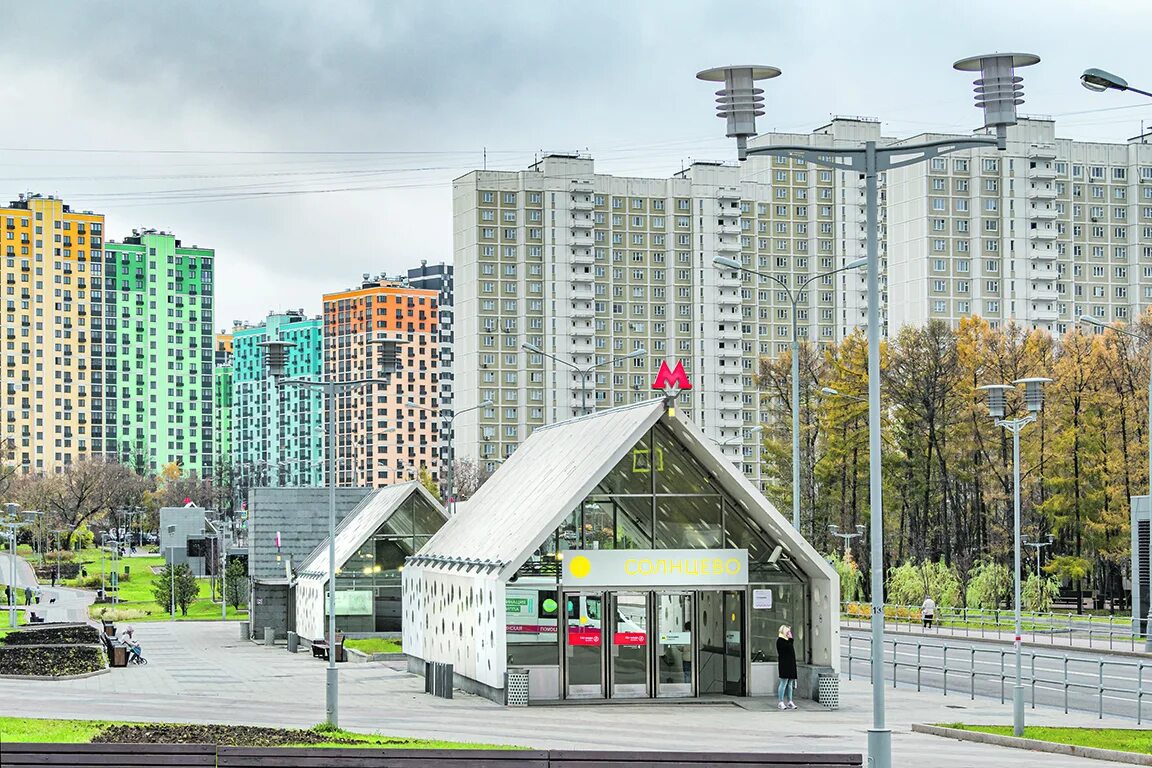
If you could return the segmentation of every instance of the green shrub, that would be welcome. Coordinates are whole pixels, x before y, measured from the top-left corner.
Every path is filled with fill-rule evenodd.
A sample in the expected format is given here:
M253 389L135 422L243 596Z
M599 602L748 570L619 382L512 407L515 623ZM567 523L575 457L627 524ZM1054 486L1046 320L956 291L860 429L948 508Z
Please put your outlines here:
M116 622L139 620L151 615L151 611L137 609L100 607L93 606L90 611L92 618Z
M1055 579L1042 577L1032 573L1022 586L1021 601L1025 610L1037 612L1046 612L1050 610L1055 599L1059 594L1059 584Z
M967 588L966 603L968 608L996 609L1006 602L1011 594L1013 587L1012 574L1006 566L988 561L982 561L975 566Z
M894 605L919 606L926 596L931 596L936 604L941 607L960 605L960 584L954 570L942 560L936 561L925 560L918 565L909 561L889 571L886 593L886 603Z

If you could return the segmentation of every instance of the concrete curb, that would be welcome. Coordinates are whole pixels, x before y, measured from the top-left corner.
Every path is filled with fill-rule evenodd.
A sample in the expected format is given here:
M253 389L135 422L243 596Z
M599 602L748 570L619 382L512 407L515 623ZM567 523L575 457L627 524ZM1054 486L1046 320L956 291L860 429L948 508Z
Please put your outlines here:
M1025 638L1022 647L1049 651L1053 653L1063 652L1120 656L1148 660L1151 654L1145 652L1115 649L1114 650L1063 645L1048 645L1041 643L1031 643ZM938 641L943 642L950 640L985 643L1013 647L1014 641L1007 639L980 637L976 635L967 636L958 634L924 634L924 633L890 629L885 627L885 635ZM851 626L841 624L842 634L845 630L867 634L870 630L866 627Z
M924 724L912 724L913 733L921 733L959 740L1047 753L1066 755L1144 766L1152 766L1152 755L1070 745L1010 736L1004 736Z
M78 675L53 676L47 675L40 676L30 675L0 675L0 679L7 680L49 681L50 682L58 681L79 680L109 673L111 670L109 667L104 669Z
M370 662L393 661L401 660L405 659L405 654L401 653L378 653L368 654L353 648L346 648L349 661L363 663Z

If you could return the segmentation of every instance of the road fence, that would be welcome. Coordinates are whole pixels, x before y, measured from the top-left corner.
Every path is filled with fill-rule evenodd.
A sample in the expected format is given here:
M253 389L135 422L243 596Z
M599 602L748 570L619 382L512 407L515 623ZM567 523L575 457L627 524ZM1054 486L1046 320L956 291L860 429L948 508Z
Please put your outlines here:
M1055 653L1022 648L1022 679L1031 706L1062 707L1064 711L1095 711L1100 719L1106 715L1133 718L1142 725L1146 698L1152 697L1152 660L1111 658L1096 654ZM890 679L893 687L912 686L918 691L925 687L942 690L945 696L951 693L967 694L972 701L977 695L999 697L1001 703L1010 701L1015 679L1015 649L1010 646L997 647L941 641L889 637L884 640L885 680ZM871 636L845 631L841 647L842 669L850 681L856 676L871 674Z
M1021 612L1022 636L1035 644L1082 646L1093 649L1144 651L1146 638L1134 634L1131 617L1105 616L1056 612ZM947 630L949 634L975 638L995 638L1004 632L1013 637L1015 629L1014 611L1010 610L938 607L933 620L933 631ZM923 629L923 619L920 606L885 605L885 627ZM863 628L870 623L871 605L863 603L849 602L842 604L841 617L842 623Z

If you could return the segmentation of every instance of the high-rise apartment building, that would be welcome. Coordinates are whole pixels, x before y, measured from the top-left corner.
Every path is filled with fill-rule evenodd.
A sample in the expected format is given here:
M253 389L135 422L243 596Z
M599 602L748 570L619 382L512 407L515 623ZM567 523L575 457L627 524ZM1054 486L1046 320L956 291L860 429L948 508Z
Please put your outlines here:
M102 298L93 290L91 307L92 409L93 451L149 472L157 472L170 463L177 463L187 475L212 476L214 452L214 301L215 251L195 245L187 247L170 233L153 230L134 231L130 237L103 245Z
M269 314L263 323L252 327L238 326L232 330L232 425L230 462L237 485L243 488L258 486L317 486L323 484L326 473L324 460L325 424L324 396L318 388L289 385L276 386L267 370L263 343L272 340L289 341L284 378L319 380L323 374L322 320L318 317L309 318L300 310Z
M955 324L963 315L978 314L997 326L1013 321L1024 327L1065 333L1086 313L1104 322L1130 322L1152 303L1152 148L1142 136L1125 143L1083 142L1056 137L1054 120L1032 117L1009 129L1007 150L965 151L889 173L888 186L890 316L893 327L919 325L936 318ZM930 133L908 141L946 139L950 137Z
M791 305L777 284L713 267L715 255L742 258L751 267L777 276L791 287L810 275L840 267L850 259L836 245L833 175L791 160L767 160L767 171L755 174L731 165L699 162L667 179L621 178L595 173L591 157L551 154L522 172L475 171L456 180L454 194L457 275L456 406L463 411L487 399L494 405L464 414L457 421L458 455L476 457L490 469L539 426L590 410L652 397L652 380L662 360L681 360L695 387L681 396L690 415L752 478L758 474L757 437L744 429L764 420L754 380L757 359L787 349L791 336ZM817 281L802 298L799 319L801 337L829 343L839 338L845 293L862 291L861 275L843 274ZM520 349L524 342L543 350L551 357ZM612 363L641 348L646 356ZM597 368L588 376L575 369Z
M442 413L440 428L441 441L439 447L440 465L444 467L449 459L446 439L451 429L451 415L453 407L453 311L454 300L453 266L443 262L431 265L422 260L419 268L408 269L408 284L411 288L438 291L438 314L439 356L438 360L439 376L439 403Z
M13 459L24 473L52 472L104 450L102 423L94 419L104 398L106 374L101 363L105 315L103 311L104 215L74 211L59 199L37 195L23 196L0 210L3 256L0 273L4 289L4 387L3 438L14 440Z
M324 295L324 375L339 381L358 381L379 376L378 353L372 341L386 338L400 341L400 367L387 386L370 384L342 391L337 398L337 449L340 460L338 484L377 487L413 478L425 466L436 480L440 474L438 451L441 413L439 397L439 291L411 288L401 279L372 278L366 275L359 287Z

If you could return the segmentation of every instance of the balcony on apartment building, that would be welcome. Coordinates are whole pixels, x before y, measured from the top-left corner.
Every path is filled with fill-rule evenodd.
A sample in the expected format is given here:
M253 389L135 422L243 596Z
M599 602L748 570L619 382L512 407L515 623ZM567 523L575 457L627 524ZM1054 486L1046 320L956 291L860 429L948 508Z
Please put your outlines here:
M1038 161L1030 164L1028 171L1028 178L1032 180L1041 181L1047 181L1054 180L1057 175L1053 165L1042 161Z
M1032 181L1029 185L1025 195L1030 199L1051 200L1055 199L1057 195L1055 187L1051 182L1045 181Z

